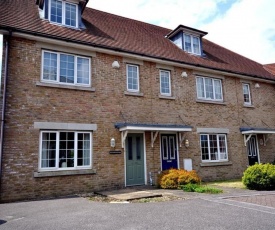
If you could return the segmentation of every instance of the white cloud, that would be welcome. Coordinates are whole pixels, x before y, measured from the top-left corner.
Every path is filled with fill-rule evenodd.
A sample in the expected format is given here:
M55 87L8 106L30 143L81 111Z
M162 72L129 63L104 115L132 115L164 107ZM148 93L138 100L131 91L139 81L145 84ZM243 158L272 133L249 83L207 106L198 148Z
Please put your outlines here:
M93 0L88 3L88 6L96 9L134 19L150 23L172 29L176 28L180 24L209 32L206 38L216 43L229 49L261 63L275 63L275 55L275 14L273 8L274 0L191 0L130 0L132 1L124 0L117 1L109 0ZM230 5L234 3L230 8L221 10L218 6L219 3Z

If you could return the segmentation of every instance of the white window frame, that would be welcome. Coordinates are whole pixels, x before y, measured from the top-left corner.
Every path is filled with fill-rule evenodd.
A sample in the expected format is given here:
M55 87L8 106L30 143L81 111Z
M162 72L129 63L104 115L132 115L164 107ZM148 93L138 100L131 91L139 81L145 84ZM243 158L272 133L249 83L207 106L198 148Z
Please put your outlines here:
M161 70L159 71L160 83L160 94L164 96L170 96L172 95L171 90L171 71L167 70ZM164 72L168 73L169 85L169 93L163 93L162 90L162 86L161 73Z
M200 136L200 144L201 154L201 158L202 162L227 162L228 160L228 152L227 139L227 135L225 134L204 133L201 133ZM210 143L209 135L215 135L217 140L217 147L218 153L217 151L218 156L218 160L211 160ZM201 137L202 135L206 135L207 137L208 144L208 148L209 160L203 160L202 158L202 154L203 156L202 150ZM221 155L219 142L218 139L219 141L219 136L224 136L225 138L225 145L226 151L225 153L227 158L225 159L221 159Z
M246 83L243 83L242 85L243 93L244 105L252 105L251 97L250 84ZM247 102L245 102L244 96L245 95L244 88L244 87L247 86L248 92L248 97L249 101Z
M126 65L127 77L127 91L132 92L138 92L140 91L139 78L139 67L138 65L128 64ZM128 67L131 67L129 66L136 67L137 69L137 89L130 89L129 90L128 85L129 81L128 83L129 78L128 73Z
M187 33L183 33L183 40L182 38L184 50L189 53L191 53L197 55L201 55L201 43L200 38L199 36L195 36ZM189 52L186 50L185 43L185 35L190 36L191 40L191 52ZM194 49L193 38L198 38L199 44L199 52L197 53L194 52Z
M92 160L93 152L92 145L93 147L92 139L93 141L92 132L82 131L61 130L56 131L50 130L42 130L44 131L40 131L39 144L39 171L58 171L71 170L90 169L92 168ZM74 134L74 163L75 167L68 167L60 168L59 165L59 160L60 162L59 155L59 148L60 136L60 132L73 132ZM56 158L55 167L42 167L42 141L43 133L56 133ZM90 134L90 160L89 165L81 166L77 166L77 157L78 139L78 135L79 133L84 134Z
M55 24L62 25L73 28L78 28L78 23L79 25L78 19L79 15L78 14L78 4L73 3L73 2L61 0L57 0L57 1L62 2L62 22L60 23L52 21L51 20L51 0L49 0L49 7L48 14L48 18L50 22ZM75 5L76 7L76 26L67 25L65 20L66 18L66 4Z
M42 59L41 64L42 62L41 71L41 82L53 83L60 84L69 85L73 85L87 87L91 87L91 58L83 56L76 55L62 52L57 52L46 50L42 50ZM62 82L60 80L60 55L63 55L61 54L74 56L74 83L70 83ZM57 79L55 80L48 80L43 78L44 59L44 56L45 52L48 53L56 54L57 56ZM89 74L88 72L89 78L89 84L77 83L77 58L81 58L88 59L89 63Z
M222 80L217 78L205 77L201 76L197 76L196 79L196 86L197 94L197 98L201 100L214 101L218 101L222 102L223 100L223 93ZM221 99L216 99L215 85L213 83L213 99L211 98L207 98L206 95L206 88L205 79L211 79L213 81L218 81L220 82L221 90ZM201 97L199 96L198 79L201 78L203 79L204 93L204 97Z

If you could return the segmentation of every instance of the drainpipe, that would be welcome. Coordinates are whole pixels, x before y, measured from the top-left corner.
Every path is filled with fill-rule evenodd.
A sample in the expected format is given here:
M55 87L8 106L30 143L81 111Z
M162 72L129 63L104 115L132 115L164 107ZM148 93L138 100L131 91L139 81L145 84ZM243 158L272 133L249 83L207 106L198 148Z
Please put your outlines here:
M3 148L4 130L5 113L6 101L6 90L8 74L8 65L9 49L9 45L10 37L12 36L12 32L10 30L8 37L5 42L5 67L3 87L3 97L2 106L1 123L0 142L0 188L1 186L2 168L2 158Z

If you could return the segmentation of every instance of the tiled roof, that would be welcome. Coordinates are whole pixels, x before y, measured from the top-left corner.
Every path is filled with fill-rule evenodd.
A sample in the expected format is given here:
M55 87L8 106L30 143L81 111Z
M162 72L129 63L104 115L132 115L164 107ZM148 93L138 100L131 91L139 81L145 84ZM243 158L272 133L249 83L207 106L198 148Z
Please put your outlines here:
M73 41L84 44L106 48L124 52L127 52L155 58L203 67L262 78L275 80L275 76L264 69L262 65L211 42L203 38L203 50L207 57L202 57L189 54L179 48L168 39L164 37L171 32L171 30L146 23L114 15L86 7L83 14L83 20L87 30L78 30L60 26L49 23L49 21L40 19L37 5L35 4L35 0L0 0L0 29L11 29L15 31L33 34L39 36L55 38L68 41Z
M264 68L268 71L274 75L275 75L275 63L271 64L268 64L264 65Z

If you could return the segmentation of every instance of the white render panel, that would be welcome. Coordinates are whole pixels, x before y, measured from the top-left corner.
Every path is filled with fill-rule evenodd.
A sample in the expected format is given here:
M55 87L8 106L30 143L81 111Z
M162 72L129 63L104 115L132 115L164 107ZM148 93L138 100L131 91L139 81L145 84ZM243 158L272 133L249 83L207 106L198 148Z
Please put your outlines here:
M223 128L197 128L197 133L217 133L217 134L219 133L224 134L224 133L228 134L229 133L229 129Z
M42 129L59 130L74 130L89 131L93 131L97 130L97 124L91 124L73 123L67 123L49 122L34 122L34 128L37 129Z

